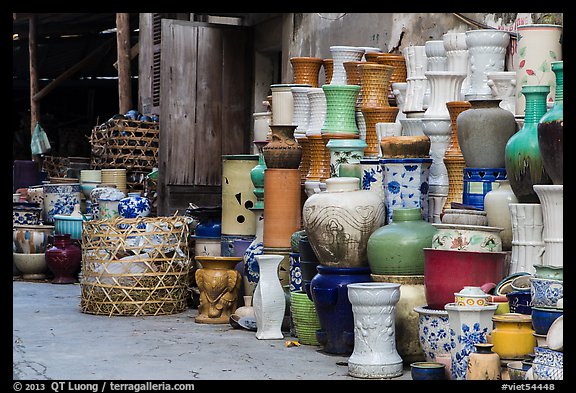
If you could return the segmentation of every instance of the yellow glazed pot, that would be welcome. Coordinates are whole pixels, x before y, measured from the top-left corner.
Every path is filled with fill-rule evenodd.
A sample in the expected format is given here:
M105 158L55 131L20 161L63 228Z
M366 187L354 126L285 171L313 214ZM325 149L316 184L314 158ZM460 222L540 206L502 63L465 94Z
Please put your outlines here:
M497 352L501 359L524 359L528 354L533 353L536 344L536 340L533 334L532 321L530 315L514 313L505 313L507 314L494 315L492 319L494 323L494 328L491 334L491 342L494 346L492 351Z

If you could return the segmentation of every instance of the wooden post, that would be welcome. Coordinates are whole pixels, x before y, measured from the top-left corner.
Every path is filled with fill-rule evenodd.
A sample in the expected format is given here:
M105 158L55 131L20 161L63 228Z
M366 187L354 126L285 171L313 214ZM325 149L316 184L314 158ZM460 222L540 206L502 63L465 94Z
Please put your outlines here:
M116 13L117 40L118 75L119 109L119 113L123 114L132 108L131 78L130 61L131 59L130 54L131 50L130 39L129 13Z
M39 101L34 99L34 97L38 91L39 85L38 81L37 58L37 18L34 14L29 17L29 65L30 87L30 109L31 135L33 135L36 125L40 118L40 105ZM39 161L39 156L33 156L32 159Z

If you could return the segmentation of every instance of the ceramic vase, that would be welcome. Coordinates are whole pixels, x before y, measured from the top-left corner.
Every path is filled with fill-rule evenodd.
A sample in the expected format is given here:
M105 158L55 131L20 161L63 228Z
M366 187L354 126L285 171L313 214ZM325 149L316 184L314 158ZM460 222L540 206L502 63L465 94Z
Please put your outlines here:
M272 100L273 104L272 111L272 120L271 125L289 125L293 124L294 104L292 92L292 87L310 87L310 85L298 84L273 84L269 86L272 94Z
M500 72L505 70L505 58L507 49L510 42L510 33L503 30L489 29L466 30L466 43L469 55L470 75L470 86L465 95L465 100L469 100L479 98L492 98L491 90L487 83L487 74L496 71Z
M422 120L424 135L428 136L430 140L430 157L432 161L430 166L428 182L430 193L447 197L449 189L448 171L444 162L445 153L450 141L451 129L451 123L449 117L442 118L440 117L423 117Z
M493 345L493 351L497 353L501 359L506 360L523 359L533 352L536 342L532 325L531 317L527 315L515 313L504 313L506 314L494 315L492 319L494 324L494 328L490 336L490 341Z
M289 248L291 243L291 235L296 231L301 229L301 219L302 213L300 172L296 169L287 169L269 168L265 170L264 185L265 190L264 199L264 215L266 224L263 231L263 243L264 247L272 247Z
M395 121L401 125L401 120L406 119L406 113L404 112L405 108L405 101L407 85L407 82L392 82L391 85L392 93L394 96L396 101L396 105L399 109L398 115Z
M505 151L507 143L516 131L516 124L513 114L499 106L500 100L492 98L486 99L470 99L471 108L459 114L457 118L457 139L467 167L480 168L500 168L505 166Z
M72 213L75 205L81 203L81 192L80 183L72 183L64 184L47 184L43 185L43 191L44 197L43 204L44 222L51 225L54 221L54 214L68 215Z
M333 62L332 67L332 76L329 84L334 85L347 85L346 76L346 72L343 63L349 61L361 61L364 54L365 50L359 47L336 45L329 48Z
M411 45L404 48L402 51L406 64L407 75L406 80L407 85L404 112L416 112L425 110L424 105L424 96L427 89L427 85L428 81L424 73L427 69L427 60L424 46L415 46Z
M563 352L544 347L538 346L534 348L535 357L532 364L533 376L534 380L563 380Z
M54 226L50 225L40 225L13 225L13 248L14 252L22 254L40 254L45 252L50 240L50 236L53 234Z
M443 309L431 309L425 304L414 307L414 312L418 314L418 320L419 344L422 349L426 361L439 361L440 356L446 356L450 357L451 347L449 319L447 311Z
M257 112L253 114L253 141L265 141L271 136L271 132L269 127L271 123L272 112ZM259 154L258 145L254 145L252 152L252 154Z
M507 178L506 173L506 168L481 168L465 167L463 173L463 187L462 202L464 205L483 210L484 208L484 202L486 194L492 190L497 181L504 180Z
M371 233L384 224L385 216L385 209L381 199L375 194L367 190L360 190L359 179L351 176L326 179L326 191L310 196L303 205L303 225L310 243L321 264L326 266L347 268L368 266L367 249L367 243Z
M467 75L462 84L460 95L457 101L465 100L465 95L469 88L470 82L469 54L466 42L466 32L451 32L449 33L445 33L442 37L446 54L446 71L465 72Z
M321 131L326 115L326 97L322 88L312 88L307 92L310 105L310 115L309 126L306 135L310 145L310 165L308 173L306 177L308 181L319 182L321 178L329 175L324 175L325 164L324 160L326 147L321 135ZM329 173L329 161L327 164Z
M451 250L486 252L502 252L502 242L500 234L503 228L486 226L468 225L437 223L433 224L437 231L434 235L432 241L432 248Z
M259 158L258 155L244 154L238 155L222 155L222 212L221 231L223 235L230 236L254 236L256 227L254 213L249 209L253 207L256 201L256 197L253 191L254 187L251 177L251 171L258 162Z
M358 67L357 66L363 62L361 61L347 61L343 63L345 69L346 75L346 84L351 85L361 85L361 79ZM357 106L360 99L361 93L360 91L357 101Z
M523 127L510 138L505 147L505 162L507 174L511 187L520 203L539 203L539 199L532 186L539 184L551 184L552 182L543 165L538 140L538 122L546 112L546 96L550 90L549 86L537 85L524 85L521 92L526 98L525 114Z
M388 91L389 104L399 106L399 103L397 99L395 99L395 95L392 90L392 83L406 83L407 73L406 60L402 53L388 53L384 52L377 55L376 61L378 64L389 65L395 67L390 78L389 93Z
M356 123L355 110L357 97L361 87L357 85L347 85L329 84L322 87L324 91L326 100L326 112L324 124L321 129L321 133L331 135L336 134L357 137L359 131Z
M78 282L78 273L80 272L82 259L82 252L80 246L72 240L70 234L55 234L53 244L45 250L45 254L46 264L54 276L52 284L72 284Z
M556 78L556 87L554 104L540 119L537 126L538 142L543 167L554 185L563 185L563 61L556 61L551 63L552 70L555 74Z
M230 316L236 311L240 294L240 289L242 281L241 274L234 268L238 263L242 261L242 257L216 256L196 256L195 258L201 267L195 271L195 279L200 292L198 312L194 322L205 324L225 324L229 323Z
M542 208L542 204L510 203L509 206L512 228L512 250L509 270L509 274L523 272L534 273L533 264L542 264L542 255L545 244L543 241L543 232L544 226Z
M333 73L333 65L334 61L330 58L331 59L323 59L324 79L325 79L324 83L326 84L330 84L332 79Z
M393 218L392 222L377 229L370 235L367 248L369 265L373 274L394 275L424 275L424 257L423 248L431 246L433 238L437 231L433 225L423 220L420 207L414 208L397 208L393 210Z
M253 306L257 325L256 338L260 340L275 339L280 339L284 338L281 328L285 313L286 303L284 292L278 276L278 268L280 263L284 258L282 255L270 254L256 256L260 271L260 277L253 296Z
M418 323L419 315L413 308L425 303L424 282L424 277L421 275L387 275L371 274L372 281L400 284L401 296L396 306L395 315L395 326L396 348L404 363L416 362L425 360L424 354L419 342L419 334Z
M501 369L501 360L498 354L493 351L493 344L489 343L476 343L474 352L470 353L468 360L466 375L466 380L502 380Z
M552 62L562 60L562 26L551 24L525 24L517 27L517 47L518 65L516 79L518 84L516 96L516 115L525 115L526 105L526 96L520 93L524 86L533 85L548 86L549 90L545 98L545 102L552 105L555 95L556 82L555 75L551 67Z
M118 212L121 217L128 218L146 217L150 215L151 207L148 198L141 196L140 192L129 192L126 198L121 199L118 204Z
M354 347L354 316L348 294L347 286L352 283L371 282L370 269L366 267L356 267L346 268L318 265L316 274L310 283L309 290L310 296L314 303L320 324L320 329L316 331L316 337L324 352L331 354L350 355Z
M361 378L390 378L401 376L403 372L403 361L396 349L395 324L396 306L400 298L400 283L368 282L366 283L351 283L347 285L348 291L348 297L352 307L354 322L354 349L348 360L348 372L351 376Z
M390 87L390 80L394 67L376 63L364 62L357 65L361 83L360 82L361 89L358 96L359 97L357 104L360 108L375 107L377 108L390 106L388 100L388 94Z
M293 75L293 80L294 84L307 84L316 89L319 85L319 75L323 62L322 58L314 57L291 57L290 59Z
M262 149L267 168L298 169L300 165L302 157L302 148L298 143L295 137L294 132L297 126L288 124L284 125L272 124L270 127L272 134L271 141L265 145Z
M427 79L430 89L430 100L428 108L425 110L424 117L429 117L433 118L438 117L444 118L445 117L449 118L450 115L446 106L446 103L452 101L457 101L460 95L462 83L467 74L462 72L446 71L428 71L424 73Z
M499 72L493 72L487 73L487 83L491 90L493 98L499 99L501 100L499 106L515 115L516 97L516 71L501 71Z
M244 266L243 278L244 282L244 293L250 296L254 295L253 294L259 279L259 268L255 256L263 254L263 243L264 221L264 209L260 208L251 208L256 217L256 232L255 237L247 248L243 256Z
M427 71L447 71L447 56L443 40L430 40L425 42L425 52L427 59Z
M424 136L422 119L424 111L419 112L405 112L407 118L399 120L402 126L402 136Z
M445 309L448 313L451 340L452 374L452 380L467 380L468 362L470 356L475 350L475 344L483 343L487 343L487 336L492 332L493 328L492 318L498 305L493 304L485 306L458 306L453 303L445 304Z
M534 185L534 189L540 199L543 218L543 228L542 239L544 243L544 253L542 257L541 264L548 266L563 266L563 196L563 185ZM533 264L540 264L538 260Z
M499 186L493 187L491 191L487 192L484 198L484 209L486 213L487 221L488 226L504 228L500 235L502 242L502 251L510 251L512 248L512 226L509 207L509 203L517 203L518 201L511 188L508 180L500 180L496 182Z
M432 162L432 158L412 158L388 159L382 158L380 162L383 171L385 204L388 224L393 222L393 211L398 208L420 208L424 220L428 219L428 211L429 173Z
M360 160L364 158L364 153L368 145L364 140L358 139L346 139L336 138L334 139L330 139L326 146L330 152L330 177L339 177L340 170L339 169L341 164L359 164Z
M378 197L384 200L383 175L383 171L378 159L370 159L366 158L360 160L361 174L361 189L370 191L376 193Z
M263 148L269 141L253 141L254 145L257 147L258 157L258 164L250 170L250 178L254 186L253 192L256 198L253 208L263 209L264 205L264 173L267 168L263 152Z
M309 126L310 112L310 106L309 99L307 94L311 87L305 87L299 86L297 87L292 87L291 89L293 97L293 119L292 124L298 125L293 132L295 138L305 138L307 130Z

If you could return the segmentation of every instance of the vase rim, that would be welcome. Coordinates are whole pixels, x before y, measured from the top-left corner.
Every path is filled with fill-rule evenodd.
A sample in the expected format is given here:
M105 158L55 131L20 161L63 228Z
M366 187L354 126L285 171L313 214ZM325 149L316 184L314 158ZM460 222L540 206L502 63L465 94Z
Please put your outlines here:
M334 267L318 264L317 267L319 273L336 274L370 274L370 267L346 267L348 268L340 267Z
M358 85L344 85L328 84L324 84L322 87L323 90L342 90L347 91L345 90L355 91L359 91L362 87Z
M297 84L283 83L279 83L277 84L271 84L270 87L272 89L278 88L297 87L311 87L311 85L307 84Z
M483 306L460 306L456 304L458 303L453 302L452 303L448 303L444 306L446 311L467 311L476 312L485 310L490 311L495 311L498 306L498 304L492 303L488 303L487 305Z
M438 315L443 316L447 316L447 311L442 309L435 309L429 308L427 304L419 306L417 306L413 308L414 311L418 313L426 313Z
M523 24L516 27L517 31L519 28L520 30L530 28L554 28L554 29L563 27L562 25L554 24L543 24L533 23L529 23L527 24Z
M438 229L453 229L470 230L475 231L496 232L500 232L504 230L504 228L500 227L483 226L477 225L458 224L444 223L432 223L432 225Z
M416 368L430 369L434 369L439 368L437 369L442 369L446 367L445 364L438 362L426 361L423 361L419 362L414 362L410 364L411 367Z
M348 289L349 288L358 289L367 289L376 287L377 288L400 288L401 284L397 283L385 282L358 282L356 283L351 283L347 284Z
M433 159L431 158L416 158L411 157L407 158L383 158L379 159L380 164L385 164L398 163L402 164L409 163L432 163Z
M532 320L531 315L524 314L518 313L507 313L503 314L495 315L491 318L495 322L520 322L522 323L527 322L531 322Z
M535 92L540 93L549 92L550 90L550 86L546 85L523 85L521 91L522 89L522 93L527 92Z
M37 229L42 230L42 229L46 230L50 230L50 231L54 229L54 225L38 224L34 225L28 224L14 224L12 229Z
M243 257L239 256L240 257L228 256L195 256L195 259L201 261L237 261L239 262L243 260Z
M365 148L369 145L363 140L358 138L359 139L330 139L326 146L330 148Z
M238 154L236 155L222 155L222 160L258 160L260 155L256 154Z

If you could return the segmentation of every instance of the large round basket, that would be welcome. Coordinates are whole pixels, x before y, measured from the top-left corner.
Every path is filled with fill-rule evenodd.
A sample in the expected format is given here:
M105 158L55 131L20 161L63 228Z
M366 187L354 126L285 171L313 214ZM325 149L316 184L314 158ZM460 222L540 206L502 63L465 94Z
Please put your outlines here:
M106 220L85 221L82 233L82 248L81 311L89 314L142 316L146 315L167 315L181 312L186 310L191 266L187 244L188 228L185 217L176 216L170 217L153 217L127 218L117 217Z

